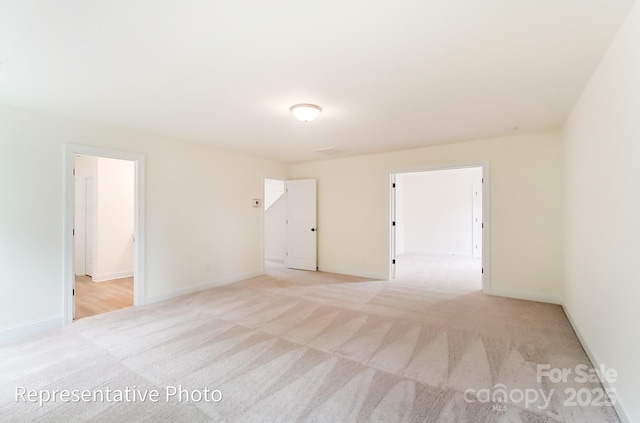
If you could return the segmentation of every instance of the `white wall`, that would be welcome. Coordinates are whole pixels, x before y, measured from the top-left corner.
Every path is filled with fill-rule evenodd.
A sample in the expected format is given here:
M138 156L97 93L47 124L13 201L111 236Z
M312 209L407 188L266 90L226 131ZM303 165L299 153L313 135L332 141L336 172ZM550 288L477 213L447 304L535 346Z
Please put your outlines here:
M482 168L469 168L410 173L397 174L397 186L403 189L401 212L398 216L399 231L404 235L400 237L404 242L404 251L411 253L423 253L472 255L473 184L482 180Z
M265 229L265 259L284 263L286 248L286 201L284 196L280 196L265 213L264 227Z
M292 178L318 178L322 183L318 184L318 262L321 270L381 278L386 278L388 274L389 173L393 171L414 170L428 166L443 166L453 164L486 161L490 162L491 218L491 289L498 293L523 296L551 301L559 301L562 289L563 234L563 145L560 132L532 133L389 153L292 165Z
M63 164L65 143L81 144L145 154L146 161L146 300L152 301L214 284L260 274L262 267L262 208L252 208L251 199L262 197L264 176L286 178L286 166L277 162L229 152L207 146L176 141L121 128L78 121L0 105L0 293L0 337L27 332L32 327L48 327L61 324L63 309Z
M264 184L264 207L265 211L264 224L265 237L264 242L265 250L264 254L266 260L284 262L286 249L286 201L284 200L285 184L285 180L265 179Z
M640 339L640 157L640 5L636 3L563 128L566 140L566 243L565 308L595 361L616 369L619 375L618 381L615 385L620 404L629 421L640 422L640 367L639 363Z
M264 186L264 210L268 210L278 199L282 197L285 191L285 180L265 179Z
M93 275L93 281L98 282L125 277L133 275L133 259L134 207L134 162L130 161L104 158L97 158L96 201L95 256Z

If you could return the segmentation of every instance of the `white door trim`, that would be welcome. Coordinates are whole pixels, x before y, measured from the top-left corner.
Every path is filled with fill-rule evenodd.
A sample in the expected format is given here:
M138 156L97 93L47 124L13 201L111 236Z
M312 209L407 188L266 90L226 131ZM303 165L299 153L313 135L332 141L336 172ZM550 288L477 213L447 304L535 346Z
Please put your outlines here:
M393 267L392 263L394 253L393 238L393 228L392 224L394 208L393 190L392 186L394 175L405 173L460 169L475 167L482 167L483 191L483 219L484 227L482 241L482 265L483 273L482 277L483 291L485 294L489 294L491 290L490 276L491 274L490 264L491 224L490 201L490 165L489 161L473 161L471 162L462 162L450 164L436 165L427 165L419 167L390 170L387 180L388 186L388 249L387 274L390 281L393 277Z
M93 147L73 144L65 144L64 155L64 212L63 216L64 258L63 281L63 324L70 324L73 320L73 290L75 278L74 263L74 242L73 238L75 197L75 179L73 174L75 154L85 155L116 159L133 161L135 169L134 230L135 241L134 246L134 297L133 302L134 306L144 305L145 280L145 156L141 154Z
M75 175L74 208L74 226L75 230L74 241L74 272L76 276L86 274L86 215L86 201L87 181L86 177Z
M484 219L482 215L482 206L483 202L482 195L483 194L482 183L473 183L473 190L472 219L472 254L473 258L480 259L482 258L482 248L483 226ZM478 207L478 197L480 202L480 207ZM479 252L476 247L480 246Z

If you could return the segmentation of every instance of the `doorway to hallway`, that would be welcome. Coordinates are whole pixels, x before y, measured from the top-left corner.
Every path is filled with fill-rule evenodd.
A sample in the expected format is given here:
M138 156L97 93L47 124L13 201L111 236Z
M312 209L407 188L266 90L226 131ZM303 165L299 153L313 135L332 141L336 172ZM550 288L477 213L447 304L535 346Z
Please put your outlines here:
M483 237L484 233L483 198L483 166L396 173L391 174L392 222L392 243L391 254L392 278L417 283L427 289L460 292L459 293L483 290Z
M74 154L74 182L75 186L73 243L74 271L74 305L73 320L133 306L134 267L135 167L133 161L115 159L88 155Z
M76 275L82 277L90 273L91 288L107 288L112 282L131 286L132 295L124 294L134 306L144 305L145 293L145 157L141 154L66 143L65 148L64 181L65 185L64 228L64 264L63 295L64 324L73 322L76 309L76 294L81 294L82 287L76 292ZM107 188L100 187L100 166L93 175L91 160L105 160L102 174L109 174L109 168L124 165L128 170L119 177L108 177L106 184ZM107 187L124 178L132 186L127 200L101 195L111 190ZM103 226L100 221L102 213L120 220L126 216L134 221L132 226L121 226L117 230L108 218ZM93 177L93 184L89 183L90 200L87 206L87 200L77 202L75 197L86 195L87 183L81 180L80 176ZM87 237L86 232L86 208L93 208L89 213L93 234ZM91 244L89 248L89 266L87 266L87 238ZM82 157L88 157L84 163L76 163L76 159L82 161ZM105 258L100 255L100 250L107 251ZM84 246L77 246L75 242L84 243ZM101 212L101 204L106 208ZM89 283L86 279L78 281ZM88 295L89 300L95 299ZM84 222L82 216L84 208Z

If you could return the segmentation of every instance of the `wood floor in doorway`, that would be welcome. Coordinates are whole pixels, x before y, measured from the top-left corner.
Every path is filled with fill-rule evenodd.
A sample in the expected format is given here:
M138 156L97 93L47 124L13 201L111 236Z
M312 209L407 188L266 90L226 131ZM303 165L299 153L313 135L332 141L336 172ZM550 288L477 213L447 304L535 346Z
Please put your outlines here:
M93 282L89 276L76 276L75 293L75 320L111 311L122 309L133 305L133 277L125 278L102 282Z

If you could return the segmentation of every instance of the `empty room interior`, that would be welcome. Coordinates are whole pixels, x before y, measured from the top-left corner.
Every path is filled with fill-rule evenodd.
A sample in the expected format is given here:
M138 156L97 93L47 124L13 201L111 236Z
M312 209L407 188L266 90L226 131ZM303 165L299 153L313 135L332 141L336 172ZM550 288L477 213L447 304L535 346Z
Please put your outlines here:
M482 1L267 2L35 1L2 0L0 10L0 421L369 422L640 422L640 282L640 118L640 7L635 0Z

